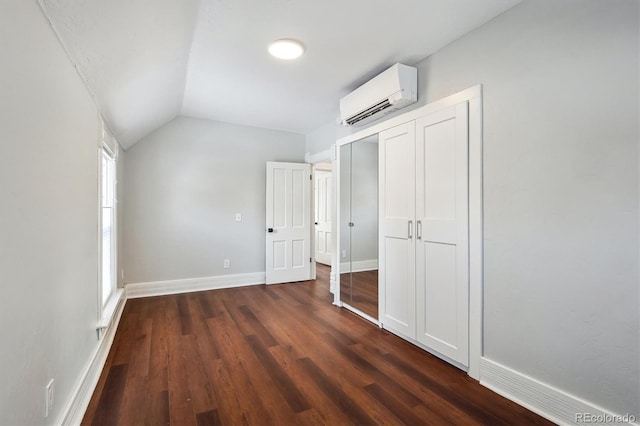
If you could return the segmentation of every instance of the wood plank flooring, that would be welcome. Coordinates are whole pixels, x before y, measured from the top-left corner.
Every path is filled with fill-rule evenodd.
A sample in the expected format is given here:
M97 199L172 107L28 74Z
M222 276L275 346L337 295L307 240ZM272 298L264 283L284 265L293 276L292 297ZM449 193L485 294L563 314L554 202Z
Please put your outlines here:
M513 424L551 424L542 418L482 387L464 373L347 311L331 305L327 267L319 266L317 280L301 283L248 287L128 300L104 369L83 420L84 425L325 425Z

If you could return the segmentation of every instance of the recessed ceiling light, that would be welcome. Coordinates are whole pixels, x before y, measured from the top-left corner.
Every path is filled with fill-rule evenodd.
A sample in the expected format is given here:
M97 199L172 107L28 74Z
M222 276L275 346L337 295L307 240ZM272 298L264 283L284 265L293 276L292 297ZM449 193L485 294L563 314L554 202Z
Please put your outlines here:
M304 46L299 42L295 40L289 39L280 39L276 40L269 44L268 50L271 55L277 58L282 59L289 60L297 58L301 56L304 52Z

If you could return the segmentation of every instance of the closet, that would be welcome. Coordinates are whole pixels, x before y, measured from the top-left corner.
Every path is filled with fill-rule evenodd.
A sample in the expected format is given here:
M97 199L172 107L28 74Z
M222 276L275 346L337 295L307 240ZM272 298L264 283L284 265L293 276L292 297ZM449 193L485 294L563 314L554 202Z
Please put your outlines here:
M463 367L469 367L469 133L468 102L460 102L379 132L379 320L384 328Z

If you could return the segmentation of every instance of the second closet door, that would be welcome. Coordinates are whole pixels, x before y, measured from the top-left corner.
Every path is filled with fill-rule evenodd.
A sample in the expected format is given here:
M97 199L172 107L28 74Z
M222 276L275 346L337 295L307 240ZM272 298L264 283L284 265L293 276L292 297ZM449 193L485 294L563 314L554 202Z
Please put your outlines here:
M468 150L468 108L466 102L416 120L416 277L417 341L464 365L468 365Z

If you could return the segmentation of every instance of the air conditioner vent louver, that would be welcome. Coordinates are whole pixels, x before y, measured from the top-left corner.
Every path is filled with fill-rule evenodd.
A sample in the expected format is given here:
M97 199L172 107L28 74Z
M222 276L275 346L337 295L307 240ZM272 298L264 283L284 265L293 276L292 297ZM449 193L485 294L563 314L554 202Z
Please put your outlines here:
M417 101L417 68L396 64L367 82L340 100L340 121L344 125L364 124L380 117L383 111L391 112L402 108Z
M346 120L345 120L348 125L352 125L372 116L392 106L392 105L388 99L385 100Z

